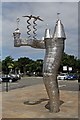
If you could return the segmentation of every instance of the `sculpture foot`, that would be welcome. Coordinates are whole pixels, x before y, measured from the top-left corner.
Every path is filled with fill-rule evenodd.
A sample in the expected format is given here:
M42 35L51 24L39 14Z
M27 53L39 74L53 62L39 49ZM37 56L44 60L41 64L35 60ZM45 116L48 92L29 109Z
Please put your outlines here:
M48 109L49 109L50 112L52 113L52 112L56 113L60 111L60 109L50 106L50 102L49 102L44 106Z
M56 113L60 111L60 109L54 109L54 106L51 110L51 107L50 110L51 114L52 112Z
M45 106L45 108L50 110L50 103L48 102Z

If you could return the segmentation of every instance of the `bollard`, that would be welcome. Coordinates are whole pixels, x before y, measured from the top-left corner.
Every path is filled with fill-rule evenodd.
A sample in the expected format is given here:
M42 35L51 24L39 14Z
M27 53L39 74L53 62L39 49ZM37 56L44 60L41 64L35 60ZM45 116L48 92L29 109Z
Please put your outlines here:
M8 82L6 82L6 92L8 92Z

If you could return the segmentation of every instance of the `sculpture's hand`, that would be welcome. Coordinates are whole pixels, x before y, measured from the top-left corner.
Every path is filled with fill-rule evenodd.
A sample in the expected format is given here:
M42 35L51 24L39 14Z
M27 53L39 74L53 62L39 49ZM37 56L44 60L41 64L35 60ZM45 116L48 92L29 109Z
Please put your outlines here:
M45 49L45 45L44 40L33 40L32 43L31 47L42 49Z

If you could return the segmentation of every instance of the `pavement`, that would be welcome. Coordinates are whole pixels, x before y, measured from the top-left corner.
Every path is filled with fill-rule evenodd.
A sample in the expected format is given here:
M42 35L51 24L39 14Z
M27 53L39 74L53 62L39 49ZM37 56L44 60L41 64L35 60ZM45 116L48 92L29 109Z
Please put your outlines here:
M2 117L2 92L0 92L0 120Z
M48 100L48 98L44 84L36 84L38 85L34 85L25 87L12 90L11 90L8 92L4 91L3 94L1 91L0 94L0 102L3 102L2 103L2 108L1 107L0 110L2 109L2 114L2 118L78 118L78 91L72 91L60 90L60 103L61 103L60 107L60 111L57 113L50 113L48 109L44 106L47 104ZM2 97L2 101L1 101L1 97ZM1 115L1 111L0 113Z
M9 90L9 91L14 89L18 89L21 88L35 85L40 84L45 84L43 82L43 78L41 77L22 77L21 80L15 81L17 82L8 83L8 87L7 87ZM58 80L58 82L60 90L64 90L73 91L78 91L78 81L76 80ZM2 91L5 91L6 89L7 83L6 85L6 83L2 83ZM0 88L1 88L1 84L0 83ZM0 90L1 92L1 89Z

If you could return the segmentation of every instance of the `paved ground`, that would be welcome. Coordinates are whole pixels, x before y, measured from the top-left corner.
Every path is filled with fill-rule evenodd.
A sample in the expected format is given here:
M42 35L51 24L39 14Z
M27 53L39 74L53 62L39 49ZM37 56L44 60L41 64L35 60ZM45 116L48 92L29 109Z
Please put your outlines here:
M2 92L0 92L0 120L2 117Z
M34 85L38 84L42 84L41 83L43 84L43 79L42 77L23 77L22 79L16 82L12 83L8 83L9 88L8 86L9 90L11 90L21 88ZM59 88L62 90L74 91L78 91L78 83L75 79L74 81L72 80L61 80L57 81L59 82ZM6 83L3 83L2 86L2 90L5 91L6 89ZM1 88L0 86L0 90L1 92ZM0 83L0 85L1 85L1 84Z
M5 118L78 118L78 91L72 91L60 90L60 97L61 103L60 108L60 112L56 113L50 113L48 109L45 108L45 104L46 105L48 101L48 97L44 86L41 82L41 84L34 85L22 88L12 90L8 92L3 92L2 97L3 98L2 101L2 108L3 106L2 117ZM29 105L23 103L27 101L36 101L35 104L31 105ZM77 82L76 80L75 83ZM0 93L1 95L1 91Z

